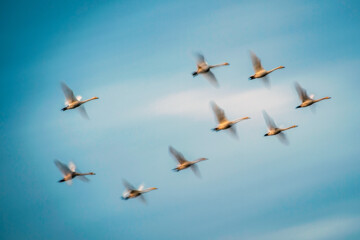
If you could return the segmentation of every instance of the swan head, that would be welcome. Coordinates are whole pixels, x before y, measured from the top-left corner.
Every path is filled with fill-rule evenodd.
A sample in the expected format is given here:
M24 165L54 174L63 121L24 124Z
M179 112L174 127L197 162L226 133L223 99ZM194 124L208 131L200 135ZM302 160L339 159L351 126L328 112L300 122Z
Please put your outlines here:
M323 99L331 99L331 97L326 97Z
M97 175L93 172L90 172L89 175Z
M255 79L255 76L253 75L249 77L249 80L251 80Z
M220 130L216 127L217 128L210 129L213 131L218 131Z
M299 106L296 107L296 109L301 108L300 104Z
M267 133L263 136L268 136L268 133Z
M99 99L99 97L94 97L91 99Z
M224 65L231 65L227 62L225 62Z
M280 66L277 68L281 69L286 68L284 66Z
M151 188L148 189L150 190L157 190L159 188L153 187Z

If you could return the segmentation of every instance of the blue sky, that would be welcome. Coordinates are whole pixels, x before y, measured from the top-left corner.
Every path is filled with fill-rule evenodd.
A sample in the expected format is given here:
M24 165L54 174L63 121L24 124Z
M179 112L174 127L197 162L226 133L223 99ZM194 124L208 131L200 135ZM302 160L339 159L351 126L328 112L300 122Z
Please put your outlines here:
M360 115L358 103L360 64L360 4L355 1L141 1L6 1L1 4L0 100L3 104L0 114L0 132L3 140L0 149L2 167L0 171L0 239L208 239L221 240L244 239L360 239L360 177L358 123ZM251 119L237 124L238 141L226 133L209 131L216 125L209 103L212 99L223 108L230 119L249 115ZM215 89L201 76L194 78L190 74L196 69L193 52L202 51L210 65L228 61L230 66L213 70L220 83L220 89ZM88 98L96 96L101 99L85 104L90 120L83 119L76 110L63 112L64 97L60 87L60 81L66 82L76 94ZM52 161L56 158L66 163L73 160L82 171L95 171L89 183L74 180L73 186L57 183L62 176ZM203 178L197 179L191 171L171 172L176 164L168 153L168 145L174 146L190 160L207 156L208 161L198 163ZM263 66L268 69L283 65L287 68L271 73L271 89L266 89L259 80L247 81L252 72L249 50L253 51L261 58ZM261 112L265 109L279 126L300 125L286 133L290 143L287 147L273 137L263 138L266 128ZM124 189L120 180L124 178L135 185L160 188L147 194L148 206L137 200L122 201L120 197ZM308 109L295 109L299 102L293 83L298 82L317 98L329 96L333 99L318 103L315 113Z

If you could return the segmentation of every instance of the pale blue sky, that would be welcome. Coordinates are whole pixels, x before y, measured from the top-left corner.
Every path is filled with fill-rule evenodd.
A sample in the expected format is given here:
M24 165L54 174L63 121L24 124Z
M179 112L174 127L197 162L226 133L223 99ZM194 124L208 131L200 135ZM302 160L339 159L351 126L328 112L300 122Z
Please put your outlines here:
M0 149L2 167L0 171L0 239L212 239L216 240L249 239L360 239L359 117L360 33L360 4L356 1L134 1L8 1L1 4L0 25L2 33L0 63L1 93L0 132L3 139ZM248 116L252 119L237 124L238 142L225 132L210 132L216 124L209 103L216 100L230 118ZM194 78L190 75L195 69L195 60L192 54L200 50L211 64L227 61L231 66L213 70L220 83L220 89L215 89L201 76ZM63 112L64 97L60 87L60 81L66 82L76 94L88 98L96 96L101 99L85 104L91 120L84 120L76 110ZM53 162L56 157L67 164L72 159L82 171L95 171L88 184L75 179L72 186L58 183L61 175ZM197 179L191 171L171 172L176 164L168 152L168 145L172 145L190 160L207 156L208 161L198 163L203 178ZM272 86L268 91L259 80L247 81L252 72L249 49L260 57L265 68L270 69L283 64L286 68L270 74ZM286 133L291 145L285 147L274 137L263 138L266 128L261 112L264 108L279 126L300 125ZM121 183L123 177L134 185L160 188L147 194L148 206L135 199L123 202L120 197L124 189ZM300 103L293 85L296 81L317 97L332 96L331 100L319 102L315 114L309 109L294 109Z

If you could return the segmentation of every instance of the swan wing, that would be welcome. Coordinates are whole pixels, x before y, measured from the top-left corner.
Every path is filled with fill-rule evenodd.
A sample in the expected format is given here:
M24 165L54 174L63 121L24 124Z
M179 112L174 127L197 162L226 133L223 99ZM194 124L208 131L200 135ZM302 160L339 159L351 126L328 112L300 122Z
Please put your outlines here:
M201 175L198 167L194 164L190 166L190 167L193 172L197 177L201 177Z
M140 201L144 203L145 204L147 204L147 202L144 196L142 194L140 195L139 196Z
M59 161L60 160L55 159L57 160L54 160L54 162L55 164L62 173L65 176L69 174L70 172L71 174L71 170L67 167L69 166L67 166Z
M211 104L213 111L214 112L217 119L219 123L221 123L225 121L227 121L223 108L222 110L215 102L211 102Z
M270 77L266 76L262 78L263 83L265 86L265 87L269 89L270 87L270 83L269 78Z
M301 87L298 83L295 83L295 87L301 101L303 102L309 99L309 97L306 92L306 90Z
M63 82L62 81L61 86L63 91L67 102L70 103L77 101L78 101L74 95L73 91Z
M127 190L136 190L136 188L129 183L124 179L122 180L123 184Z
M238 138L237 132L235 126L231 126L229 129L229 132L234 136L232 137Z
M74 172L76 171L76 166L73 162L69 162L69 165L68 166L71 171Z
M187 162L187 161L181 153L176 150L171 146L169 146L169 151L180 164L182 164L186 162Z
M210 83L211 84L215 87L218 88L219 86L218 82L214 74L210 71L208 71L208 72L204 74L204 76Z
M89 117L84 106L82 105L81 104L78 108L79 111L82 117L86 119L89 119Z
M277 134L277 136L280 142L281 142L286 145L290 144L289 143L286 136L283 132L279 132L281 133Z
M78 176L79 179L84 182L88 182L91 180L87 178L88 177L82 176Z
M260 71L265 69L262 67L260 59L252 52L250 52L251 57L253 66L255 73Z
M273 120L266 112L267 111L263 111L263 116L267 125L269 129L273 129L276 128L276 125Z
M199 53L196 53L197 63L198 65L203 64L205 63L207 66L205 59L203 55Z

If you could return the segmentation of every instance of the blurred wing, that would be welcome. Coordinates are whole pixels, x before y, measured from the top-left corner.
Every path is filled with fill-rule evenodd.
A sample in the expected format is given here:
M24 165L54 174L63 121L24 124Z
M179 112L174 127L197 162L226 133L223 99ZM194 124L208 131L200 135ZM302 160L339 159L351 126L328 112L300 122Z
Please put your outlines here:
M263 111L263 115L267 125L269 129L273 129L277 127L276 126L274 122L270 116L265 112L267 111Z
M68 166L71 171L74 172L76 171L76 166L73 162L69 162L69 165Z
M136 190L136 188L129 183L127 181L123 179L123 181L122 179L123 184L127 190Z
M298 94L301 101L303 102L309 99L309 98L305 90L297 83L295 83L296 90Z
M185 162L187 162L187 161L181 153L177 151L171 146L169 146L169 152L175 157L177 161L181 164Z
M55 164L62 173L64 176L70 173L71 173L71 171L66 165L62 163L58 160L55 160L54 162Z
M63 82L62 81L61 86L63 91L67 102L70 103L77 101L77 100L74 95L73 91Z
M147 202L144 196L141 194L140 196L139 194L139 199L145 204L147 204Z
M199 53L196 53L197 63L197 64L201 64L206 63L203 55Z
M85 182L89 182L90 181L87 177L83 176L77 176L81 181Z
M224 110L222 109L218 106L217 106L215 102L211 102L211 105L214 112L219 123L223 122L227 120L224 113Z
M259 71L263 70L263 67L262 67L260 59L252 52L250 52L253 66L255 73Z
M289 143L287 139L285 134L283 132L279 132L281 133L277 134L277 136L280 141L281 142L286 145L290 144Z
M66 181L65 181L67 185L71 186L72 184L72 180L71 179Z
M89 117L84 106L82 105L78 107L78 109L82 117L86 119L89 119Z
M266 76L262 78L263 83L265 86L265 87L269 89L270 87L270 83L269 78L270 77Z
M190 166L191 169L197 177L201 178L201 176L200 172L198 168L195 164L194 164Z
M210 83L211 84L215 87L218 88L219 86L218 82L214 74L210 71L207 71L209 72L203 74L204 76Z
M231 126L229 129L229 132L234 136L232 137L238 138L237 132L235 126Z

